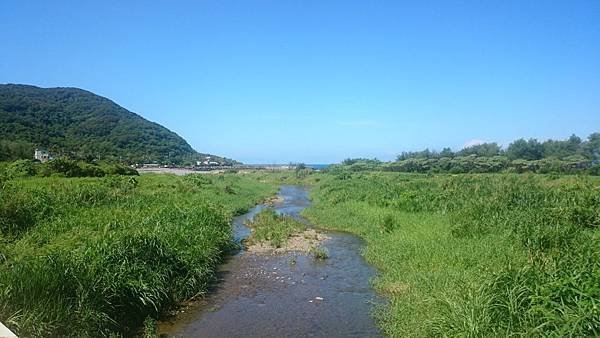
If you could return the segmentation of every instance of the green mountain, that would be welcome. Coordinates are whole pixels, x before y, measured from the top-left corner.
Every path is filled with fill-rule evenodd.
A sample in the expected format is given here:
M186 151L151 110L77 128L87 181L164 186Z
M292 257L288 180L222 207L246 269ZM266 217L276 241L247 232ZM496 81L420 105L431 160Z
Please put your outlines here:
M180 136L164 127L127 110L108 99L78 88L42 88L26 85L7 84L0 86L0 161L12 160L20 158L32 158L35 148L47 148L54 156L63 155L90 160L114 160L132 163L152 162L181 164L187 162L193 162L206 156L212 156L211 161L224 162L234 162L217 156L198 153Z

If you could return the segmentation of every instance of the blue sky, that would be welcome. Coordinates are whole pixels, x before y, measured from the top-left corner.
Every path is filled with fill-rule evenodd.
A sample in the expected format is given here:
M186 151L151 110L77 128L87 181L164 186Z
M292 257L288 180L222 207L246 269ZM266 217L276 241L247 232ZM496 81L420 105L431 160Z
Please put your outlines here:
M495 141L505 144L518 137L565 138L574 133L584 137L600 128L600 1L282 1L43 1L7 0L0 2L0 83L24 83L47 87L68 86L86 89L109 98L128 109L181 134L198 151L219 154L250 163L290 162L327 163L350 157L377 157L388 161L402 151L449 146L457 150L472 140Z

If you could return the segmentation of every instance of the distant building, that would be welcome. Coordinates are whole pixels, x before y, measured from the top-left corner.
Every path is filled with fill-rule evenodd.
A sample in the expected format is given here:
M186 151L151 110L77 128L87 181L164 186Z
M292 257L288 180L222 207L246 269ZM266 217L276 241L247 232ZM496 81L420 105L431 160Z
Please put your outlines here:
M34 159L39 161L42 162L46 162L52 159L52 157L50 153L47 150L43 149L35 149L34 155Z
M199 166L216 166L223 165L224 163L216 161L210 156L205 156L204 158L196 161L196 165Z

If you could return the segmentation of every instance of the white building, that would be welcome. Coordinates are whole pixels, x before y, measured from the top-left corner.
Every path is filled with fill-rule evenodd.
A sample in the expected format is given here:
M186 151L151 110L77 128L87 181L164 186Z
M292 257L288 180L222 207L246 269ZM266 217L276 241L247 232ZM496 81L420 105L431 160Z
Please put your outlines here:
M44 149L35 149L34 155L34 159L38 160L41 162L46 162L52 159L52 157L48 151Z

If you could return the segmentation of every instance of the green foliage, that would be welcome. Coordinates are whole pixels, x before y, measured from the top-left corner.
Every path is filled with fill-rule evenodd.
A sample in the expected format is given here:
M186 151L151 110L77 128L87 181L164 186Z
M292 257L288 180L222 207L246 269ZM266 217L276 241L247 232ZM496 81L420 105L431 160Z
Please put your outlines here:
M29 141L6 139L0 139L0 161L13 161L17 159L27 159L32 158L33 152L35 148L35 144ZM2 112L0 109L0 113Z
M523 139L519 139L511 143L508 147L506 151L507 157L512 160L518 159L531 160L538 160L542 158L543 154L543 148L542 144L535 139L531 139L527 140Z
M324 175L313 193L314 205L305 211L305 215L315 223L330 228L354 232L367 240L366 258L382 271L375 283L377 289L390 297L389 307L377 315L384 330L390 336L507 336L514 335L537 336L595 336L600 334L600 315L597 305L600 300L600 246L599 241L600 199L598 178L588 176L502 175L423 175L374 172L351 174L341 181L335 174Z
M329 258L329 254L326 248L316 247L312 247L309 252L313 257L316 260L324 260L328 258Z
M10 178L17 177L21 177L34 176L37 172L37 168L35 162L31 160L17 160L8 164L5 170L5 175Z
M0 161L32 158L35 147L45 147L56 155L63 155L88 161L93 160L117 161L131 163L142 163L154 162L179 164L193 161L206 155L196 152L187 142L175 133L134 113L130 112L111 101L84 90L73 88L38 88L31 85L0 85L0 142ZM233 163L233 161L210 156L218 161Z
M66 157L60 157L42 164L31 160L18 160L6 164L2 174L5 179L20 177L25 177L38 175L39 176L82 177L101 177L109 175L138 175L138 171L133 168L124 165L112 163L89 163L70 159Z
M458 152L458 156L464 156L473 155L485 157L489 157L498 156L501 154L501 150L500 146L496 143L483 143L467 147Z
M384 232L388 233L393 231L396 226L396 222L393 215L389 214L388 214L383 217L383 219L381 223L381 231Z
M224 252L232 247L230 220L233 215L274 193L274 187L245 177L226 175L208 185L194 186L188 184L199 179L169 175L111 176L97 178L32 177L7 180L0 191L0 320L21 336L86 336L133 335L147 318L154 318L186 299L204 292L214 279L214 271ZM226 184L238 191L234 196L223 191Z
M274 210L268 208L258 213L248 225L253 230L247 241L252 244L257 243L267 242L273 247L278 248L284 245L289 237L296 233L306 230L306 225L296 220L289 216L277 214Z
M592 133L585 142L575 135L564 141L547 140L541 143L535 139L526 140L520 139L512 142L504 152L497 143L485 143L468 147L454 153L448 147L439 152L428 150L414 152L403 152L394 162L386 163L366 162L360 159L343 161L342 165L346 170L355 172L379 170L384 171L426 173L498 173L502 172L521 173L527 172L544 173L564 173L568 174L585 173L597 176L600 171L600 133Z
M143 337L146 338L157 338L160 336L158 336L156 320L150 317L147 317L144 321L144 330Z
M188 174L183 177L183 181L187 184L191 185L195 187L200 188L208 186L212 184L212 179L205 174Z

